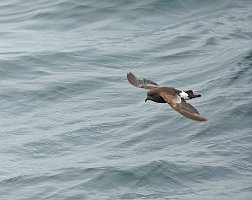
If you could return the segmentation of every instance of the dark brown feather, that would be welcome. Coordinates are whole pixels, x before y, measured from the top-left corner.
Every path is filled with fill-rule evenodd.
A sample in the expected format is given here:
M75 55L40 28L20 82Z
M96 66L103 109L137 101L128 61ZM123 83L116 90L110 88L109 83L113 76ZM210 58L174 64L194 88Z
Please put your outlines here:
M199 114L198 110L192 106L192 105L188 103L183 99L178 96L178 95L171 97L172 96L165 91L164 91L160 93L160 94L164 100L168 102L171 107L178 112L188 118L198 121L206 121L206 118L205 118ZM180 103L179 101L180 98Z
M145 79L138 79L135 75L130 72L127 74L127 78L129 82L130 83L136 87L140 88L151 89L160 87L158 85L158 84L155 83L155 82Z
M200 115L200 114L196 108L195 108L190 104L185 101L183 97L179 96L181 95L181 91L171 87L159 87L155 82L145 79L138 79L135 75L130 72L127 75L127 77L129 82L136 87L141 88L150 89L147 93L147 97L145 101L150 100L159 103L164 103L166 102L175 110L186 117L197 121L206 121L207 119ZM200 96L193 96L192 98L193 91L189 90L191 91L187 91L192 99L193 98Z

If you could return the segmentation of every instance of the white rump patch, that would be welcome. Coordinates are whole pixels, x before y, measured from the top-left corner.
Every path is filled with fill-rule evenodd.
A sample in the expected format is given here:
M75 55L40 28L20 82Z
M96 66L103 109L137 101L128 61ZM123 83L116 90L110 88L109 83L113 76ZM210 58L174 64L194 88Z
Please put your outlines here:
M183 91L179 93L180 97L186 100L190 99L188 94L185 92Z

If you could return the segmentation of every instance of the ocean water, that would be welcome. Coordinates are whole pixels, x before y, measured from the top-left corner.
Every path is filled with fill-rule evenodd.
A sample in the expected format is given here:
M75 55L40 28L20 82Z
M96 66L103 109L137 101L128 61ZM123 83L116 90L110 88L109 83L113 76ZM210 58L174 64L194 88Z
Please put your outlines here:
M82 200L153 199L186 200L209 199L247 200L252 199L252 0L203 0L140 0L136 1L126 0L115 1L111 0L100 1L96 0L0 0L0 174L0 199L23 200ZM184 90L193 89L203 96L189 101L209 121L201 123L188 119L171 109L169 105L150 102L145 103L146 91L132 86L128 83L126 75L129 70L141 78L147 78L163 86L169 86Z

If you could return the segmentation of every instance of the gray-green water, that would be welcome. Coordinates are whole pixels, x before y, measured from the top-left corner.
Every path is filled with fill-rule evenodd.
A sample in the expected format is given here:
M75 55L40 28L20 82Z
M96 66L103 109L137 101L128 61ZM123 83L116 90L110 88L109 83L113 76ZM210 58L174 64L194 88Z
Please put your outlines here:
M117 199L185 199L229 199L242 200L251 199L252 193L252 32L252 2L248 0L233 1L229 0L218 1L180 0L99 1L91 0L39 0L35 1L23 0L0 0L0 179L0 199L23 200L57 199L72 200L86 199L90 200ZM175 112L167 104L145 103L146 91L134 87L127 82L126 73L131 71L140 77L150 79L164 86L172 86L182 90L191 89L198 91L203 97L189 101L209 120L203 124L188 119Z

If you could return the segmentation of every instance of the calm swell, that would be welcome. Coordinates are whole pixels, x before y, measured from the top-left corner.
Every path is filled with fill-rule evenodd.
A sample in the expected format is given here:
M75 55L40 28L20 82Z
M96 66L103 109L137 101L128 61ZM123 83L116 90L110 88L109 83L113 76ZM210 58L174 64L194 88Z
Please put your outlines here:
M0 4L1 43L0 48L0 117L0 199L91 199L221 199L250 199L252 194L252 145L252 113L251 109L252 101L252 31L251 26L252 14L252 4L250 0L233 1L229 0L217 1L180 0L170 1L117 1L41 0L35 1L21 0L2 0ZM193 89L203 96L189 101L209 120L205 123L197 123L178 114L167 105L144 101L146 97L146 91L134 87L127 82L126 74L130 71L142 78L147 78L163 86L171 86L183 90Z

